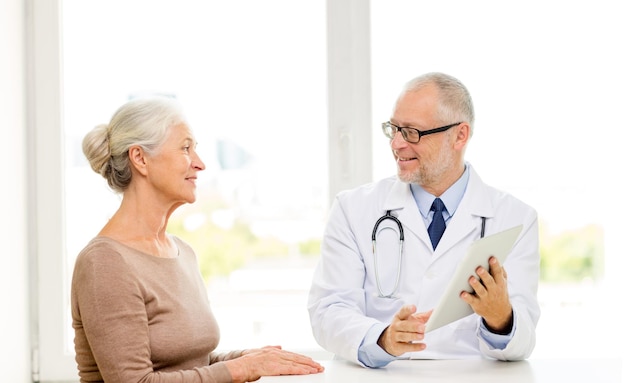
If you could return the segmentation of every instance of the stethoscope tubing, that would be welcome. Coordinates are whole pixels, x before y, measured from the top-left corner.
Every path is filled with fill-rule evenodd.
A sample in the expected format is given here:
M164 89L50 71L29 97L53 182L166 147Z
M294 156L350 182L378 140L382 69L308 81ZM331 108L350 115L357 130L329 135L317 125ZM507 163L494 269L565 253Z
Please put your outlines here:
M375 276L379 297L384 298L395 298L400 278L403 253L404 235L403 226L399 219L391 214L391 210L387 210L385 214L378 219L374 226L372 233L372 246ZM395 222L398 228L399 238L399 253L396 278L393 288L390 294L384 294L381 287L378 269L378 260L376 248L376 235L379 226L385 219L389 219ZM484 238L486 223L486 217L482 216L481 219L482 221L480 238Z
M393 298L399 284L400 275L399 271L401 267L403 254L404 234L403 227L399 219L391 214L391 210L387 210L386 214L379 218L374 226L372 234L372 246L374 262L375 276L379 297L386 298ZM399 234L399 253L396 277L393 290L390 294L384 294L382 291L381 284L379 279L378 264L377 260L378 260L376 249L376 235L380 223L387 219L394 221L397 225Z

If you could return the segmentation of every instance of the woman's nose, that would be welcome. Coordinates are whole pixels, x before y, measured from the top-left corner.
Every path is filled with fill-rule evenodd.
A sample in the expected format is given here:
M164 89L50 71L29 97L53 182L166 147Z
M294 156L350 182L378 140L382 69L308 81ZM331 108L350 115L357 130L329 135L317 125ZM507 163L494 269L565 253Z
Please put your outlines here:
M198 170L205 170L206 166L205 165L199 156L199 155L196 154L196 155L192 162L192 167Z

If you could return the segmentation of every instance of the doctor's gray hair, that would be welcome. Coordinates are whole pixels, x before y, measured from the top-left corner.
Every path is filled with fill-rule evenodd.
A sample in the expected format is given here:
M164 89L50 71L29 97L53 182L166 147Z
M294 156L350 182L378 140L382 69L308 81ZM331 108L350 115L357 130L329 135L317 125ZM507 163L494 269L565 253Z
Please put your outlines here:
M453 76L438 72L430 72L415 78L406 83L401 96L407 92L417 91L429 84L433 84L439 89L439 107L438 116L443 124L447 124L465 121L469 123L470 127L470 135L473 134L475 117L473 103L470 93L463 83Z
M131 146L139 146L149 155L155 154L165 140L168 129L173 126L186 122L180 106L174 99L165 97L150 97L131 100L120 107L114 114L108 124L99 125L92 129L84 138L82 144L82 149L93 170L105 178L112 190L122 193L127 189L131 181L132 175L129 157L129 150Z

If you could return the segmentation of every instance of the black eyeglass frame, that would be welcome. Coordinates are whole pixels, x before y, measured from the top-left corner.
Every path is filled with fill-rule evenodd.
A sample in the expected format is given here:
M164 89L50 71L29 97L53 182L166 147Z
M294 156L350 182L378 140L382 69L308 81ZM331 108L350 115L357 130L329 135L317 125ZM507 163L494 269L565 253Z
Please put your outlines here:
M388 139L393 139L398 131L400 131L404 140L409 143L416 144L420 141L423 136L436 133L443 132L449 129L462 123L460 122L428 130L422 131L414 128L406 127L399 127L393 124L389 121L382 123L382 128L383 132ZM407 138L407 133L405 133L411 131L417 132L418 136L417 141L409 141ZM391 136L387 133L393 133Z

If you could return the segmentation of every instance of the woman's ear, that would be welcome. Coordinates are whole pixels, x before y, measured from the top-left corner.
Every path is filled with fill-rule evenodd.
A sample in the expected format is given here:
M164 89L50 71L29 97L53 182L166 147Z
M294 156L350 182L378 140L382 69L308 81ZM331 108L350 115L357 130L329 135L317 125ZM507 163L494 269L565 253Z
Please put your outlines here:
M147 161L146 155L142 147L138 146L131 146L129 149L128 154L131 165L136 170L141 174L145 175L147 171L146 167Z

